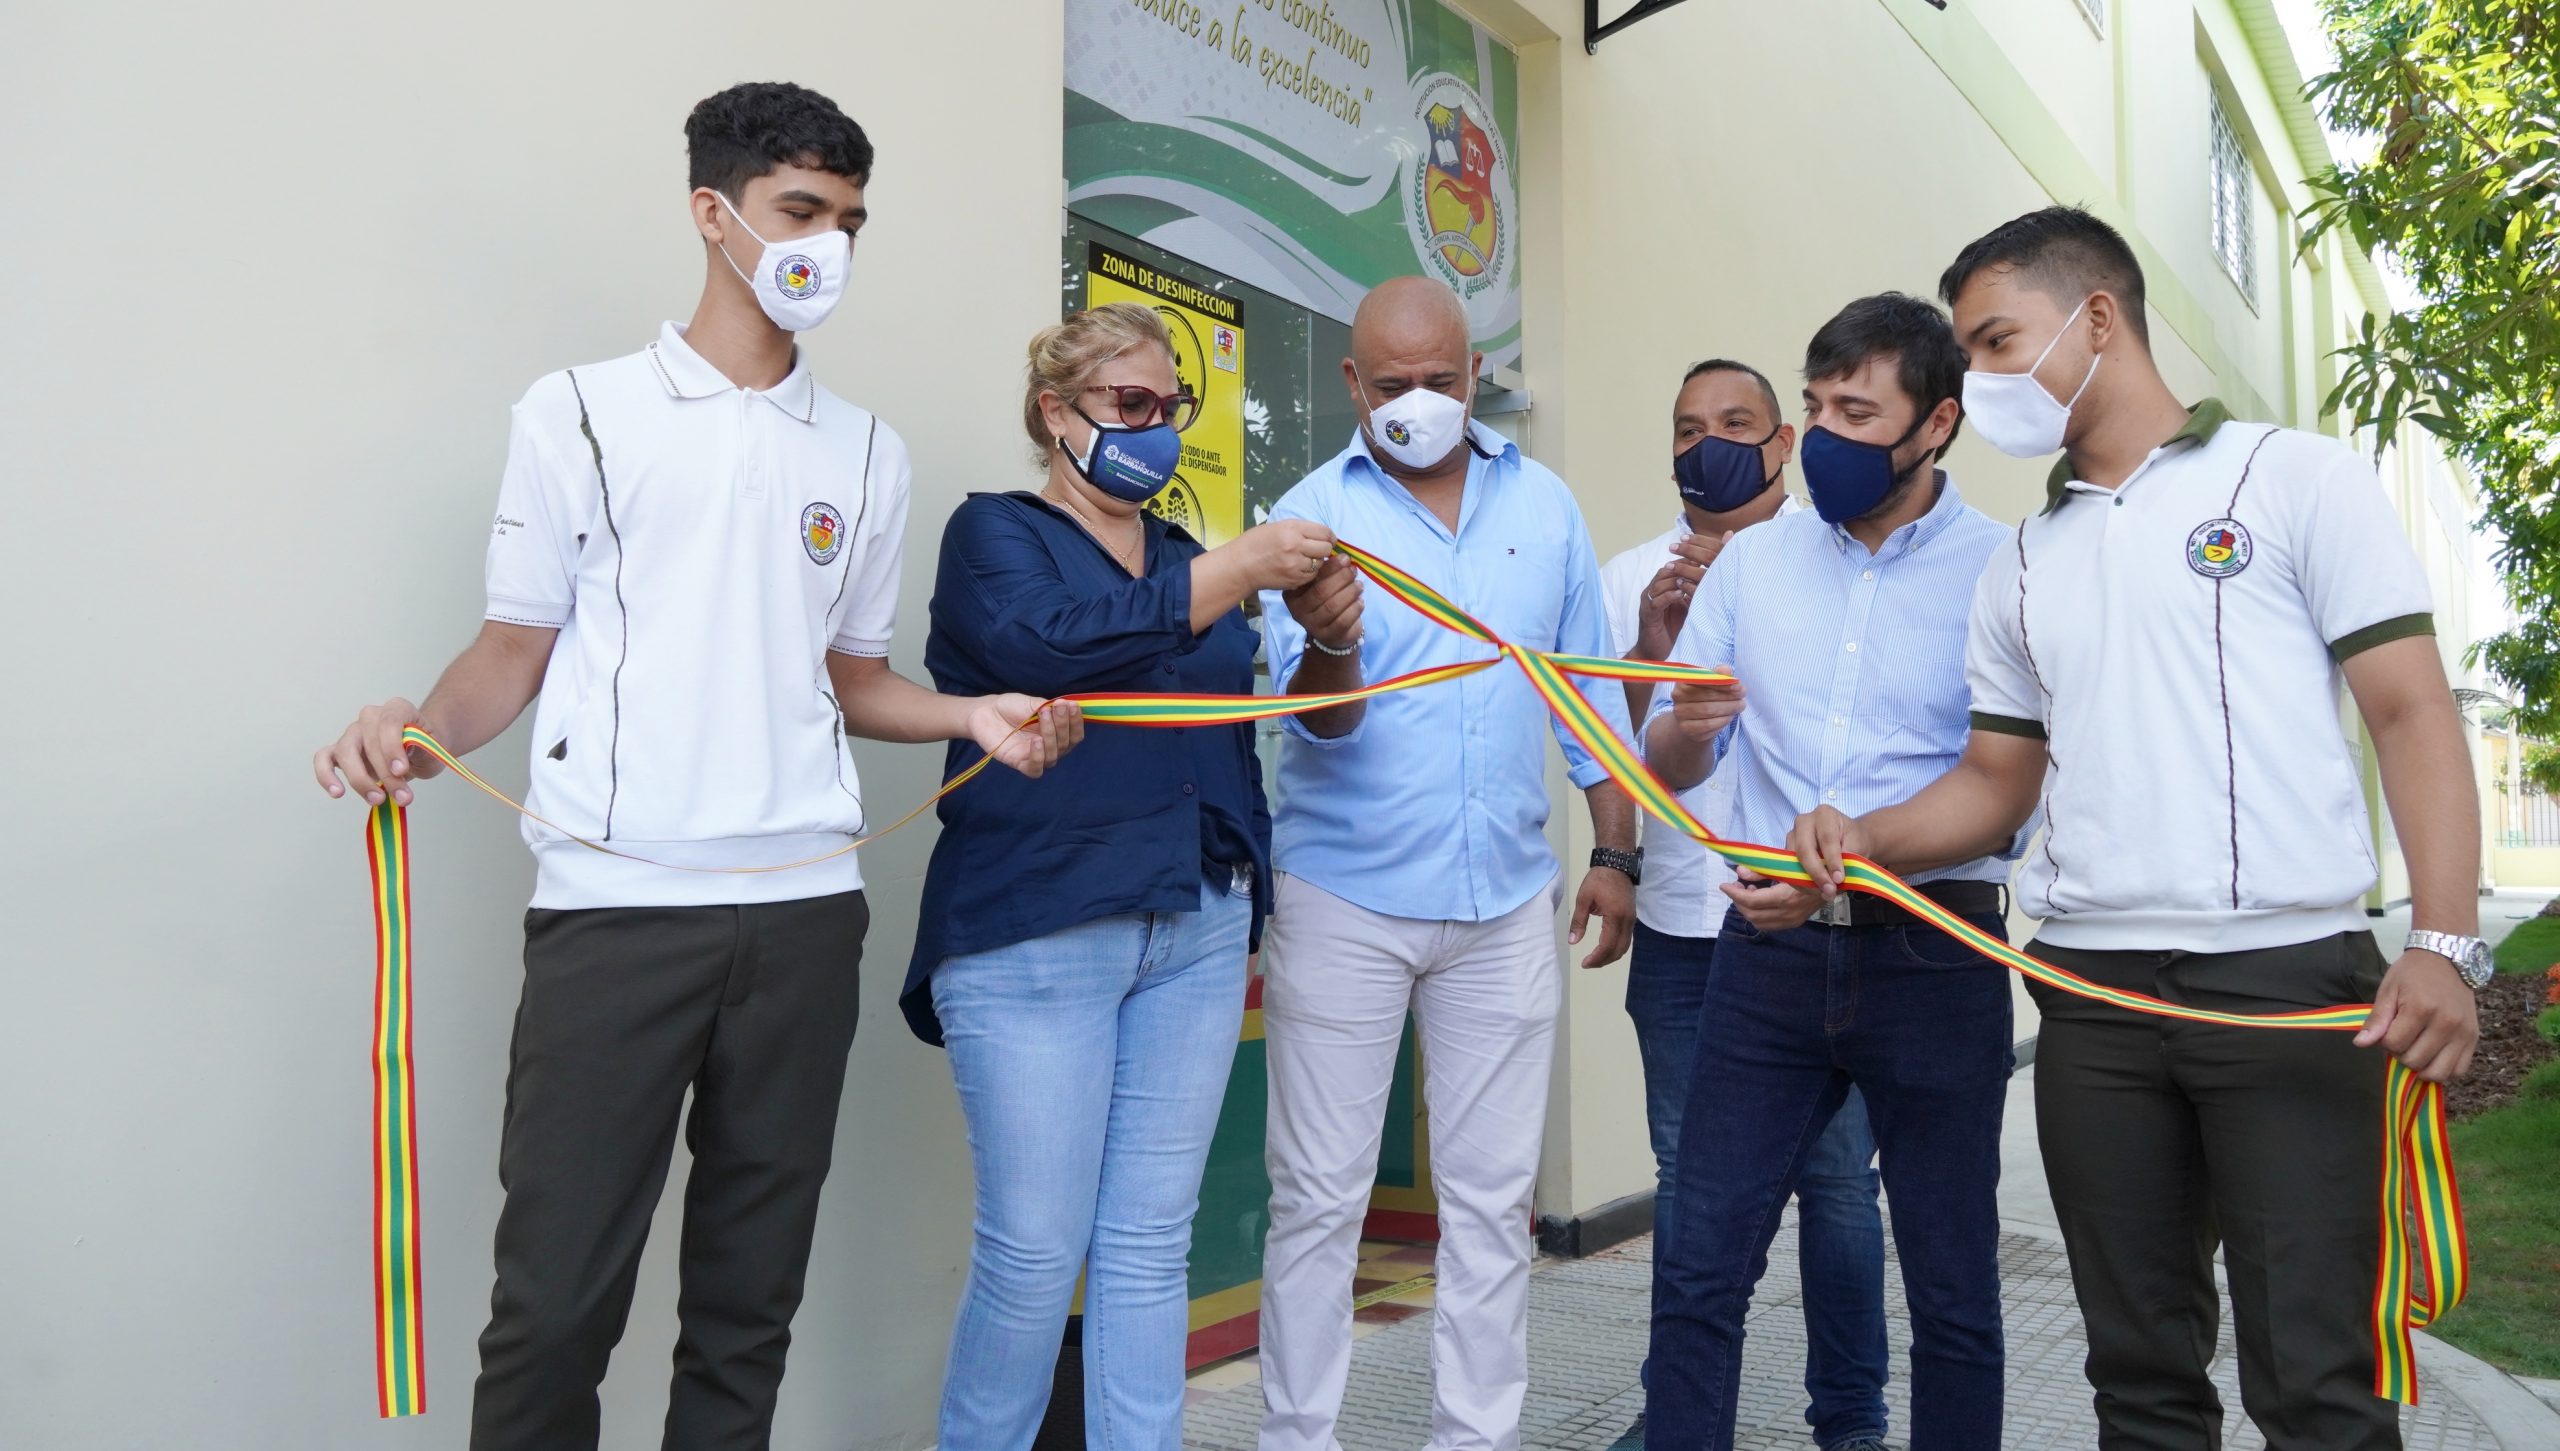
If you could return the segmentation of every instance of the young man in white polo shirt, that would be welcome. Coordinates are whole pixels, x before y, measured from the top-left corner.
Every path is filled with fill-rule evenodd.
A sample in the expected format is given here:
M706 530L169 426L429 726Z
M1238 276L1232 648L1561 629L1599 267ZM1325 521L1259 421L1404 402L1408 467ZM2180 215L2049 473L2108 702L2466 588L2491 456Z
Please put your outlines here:
M460 754L493 740L537 695L529 808L612 855L527 821L538 865L509 1070L493 1299L471 1417L473 1451L595 1447L598 1386L624 1323L687 1090L692 1092L678 1338L664 1444L673 1451L765 1447L833 1140L868 916L850 840L867 822L846 735L914 742L967 738L1035 776L1080 734L1072 708L1049 707L1034 730L1012 733L1041 703L1031 696L944 697L887 669L909 488L908 454L894 431L817 384L794 341L841 297L874 152L862 130L823 96L789 84L753 83L705 99L689 117L690 222L705 244L706 282L690 327L667 324L641 353L541 378L517 405L487 563L487 621L419 707L399 698L369 708L314 763L324 790L404 803L438 764L399 743L413 722Z
M2199 1451L2222 1444L2223 1410L2207 1373L2219 1325L2211 1257L2219 1246L2229 1270L2244 1406L2275 1451L2376 1451L2401 1445L2395 1405L2375 1395L2371 1307L2378 1250L2383 1048L2432 1081L2465 1073L2478 1035L2473 989L2488 976L2488 953L2476 936L2478 815L2467 752L2434 639L2428 583L2368 465L2336 439L2231 419L2220 404L2180 405L2148 352L2141 269L2120 235L2084 212L2057 207L2014 220L1965 248L1941 284L1969 357L1966 416L1987 440L2018 457L2063 451L2044 511L2022 523L1981 579L1967 643L1974 730L1961 763L1907 802L1850 819L1824 809L1802 819L1790 843L1834 891L1844 849L1906 872L1973 855L2019 828L2042 797L2049 827L2019 875L2020 910L2044 921L2030 952L2098 982L2214 1010L2266 1013L2372 999L2378 1011L2358 1037L2232 1028L2137 1015L2033 986L2042 1017L2035 1080L2041 1149L2087 1327L2101 1445L2112 1451ZM2356 757L2337 725L2341 674L2369 731L2413 887L2411 947L2387 965L2365 925L2361 900L2377 879Z
M1614 651L1631 659L1669 659L1699 582L1727 542L1744 529L1800 510L1782 480L1796 437L1765 374L1746 363L1717 357L1691 366L1675 399L1672 468L1680 505L1670 530L1609 560L1600 574ZM1809 1346L1805 1377L1815 1435L1878 1423L1889 1362L1883 1294L1884 1253L1875 1146L1860 1094L1853 1088L1818 1140L1798 1183L1800 1276ZM1720 888L1734 879L1730 867L1692 838L1645 821L1626 1008L1635 1025L1644 1076L1647 1125L1658 1172L1653 1214L1655 1263L1663 1263L1677 1228L1677 1147L1719 927L1730 903ZM1723 772L1682 794L1683 804L1711 829L1726 833L1733 813L1731 782ZM1652 685L1628 684L1630 720L1644 720L1651 709ZM1641 1448L1646 1421L1641 1414L1616 1445Z

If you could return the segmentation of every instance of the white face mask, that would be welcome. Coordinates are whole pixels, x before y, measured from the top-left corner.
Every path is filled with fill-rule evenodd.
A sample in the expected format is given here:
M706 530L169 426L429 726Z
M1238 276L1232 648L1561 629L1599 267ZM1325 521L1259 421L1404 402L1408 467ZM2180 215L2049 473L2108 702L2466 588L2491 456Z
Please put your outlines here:
M828 317L842 297L852 249L852 237L841 229L831 228L809 236L769 242L751 228L725 196L715 193L742 229L764 246L754 274L740 270L724 244L718 250L750 288L766 315L778 328L795 333L813 329Z
M1383 404L1369 408L1367 430L1371 444L1408 468L1423 471L1443 462L1465 439L1469 413L1468 405L1435 390L1416 386ZM1367 386L1354 366L1354 375L1366 399Z
M1964 415L1979 434L2001 452L2018 458L2039 458L2062 449L2070 412L2093 378L2102 354L2094 355L2088 372L2068 403L2056 400L2036 379L2035 374L2087 306L2085 298L2025 373L1966 372L1963 382Z

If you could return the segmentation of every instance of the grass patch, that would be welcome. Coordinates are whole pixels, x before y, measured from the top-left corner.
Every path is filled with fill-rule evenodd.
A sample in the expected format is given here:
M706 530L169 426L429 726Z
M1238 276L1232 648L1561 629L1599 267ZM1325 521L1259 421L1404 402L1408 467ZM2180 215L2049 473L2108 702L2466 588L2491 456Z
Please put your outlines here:
M2468 1298L2432 1333L2515 1374L2560 1378L2560 1173L2560 1097L2552 1096L2553 1079L2545 1070L2518 1103L2453 1127L2463 1207L2470 1234L2471 1280Z
M2560 1057L2538 1065L2527 1075L2520 1087L2520 1095L2527 1100L2545 1100L2560 1101Z
M2495 950L2496 968L2503 973L2541 975L2547 968L2560 963L2560 917L2534 917L2518 924Z

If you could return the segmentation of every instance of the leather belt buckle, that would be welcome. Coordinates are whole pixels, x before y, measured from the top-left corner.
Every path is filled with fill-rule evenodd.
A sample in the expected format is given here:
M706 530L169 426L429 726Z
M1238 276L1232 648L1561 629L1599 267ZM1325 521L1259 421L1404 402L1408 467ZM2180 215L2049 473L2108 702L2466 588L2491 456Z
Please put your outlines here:
M1809 920L1814 923L1835 927L1847 927L1852 925L1852 895L1844 891L1825 902Z

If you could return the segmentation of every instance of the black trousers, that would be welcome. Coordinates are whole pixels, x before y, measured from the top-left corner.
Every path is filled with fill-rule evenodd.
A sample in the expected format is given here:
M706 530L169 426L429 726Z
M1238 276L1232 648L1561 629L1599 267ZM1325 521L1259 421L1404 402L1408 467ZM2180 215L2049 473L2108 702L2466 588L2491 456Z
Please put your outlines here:
M667 1175L683 1096L694 1093L684 1128L693 1163L684 1201L678 1335L664 1445L670 1451L767 1447L793 1316L801 1297L821 1186L828 1172L846 1062L858 1015L858 962L869 913L861 892L779 903L712 907L533 910L526 915L526 973L512 1044L500 1162L505 1199L496 1234L496 1282L472 1408L472 1451L561 1451L598 1445L598 1388L627 1319L644 1242Z
M2402 1446L2396 1407L2375 1395L2371 1305L2378 1257L2385 1056L2342 1033L2235 1028L2136 1015L2031 984L2042 1018L2034 1075L2039 1141L2091 1346L2087 1364L2104 1451L2209 1451L2222 1445L2223 1406L2207 1375L2219 1328L2211 1256L2221 1247L2233 1306L2243 1405L2274 1451L2381 1451ZM2076 950L2035 943L2029 951L2092 980L2196 1007L2260 1013L2370 1000L2387 965L2369 933L2351 932L2290 947L2218 954Z

